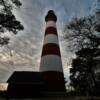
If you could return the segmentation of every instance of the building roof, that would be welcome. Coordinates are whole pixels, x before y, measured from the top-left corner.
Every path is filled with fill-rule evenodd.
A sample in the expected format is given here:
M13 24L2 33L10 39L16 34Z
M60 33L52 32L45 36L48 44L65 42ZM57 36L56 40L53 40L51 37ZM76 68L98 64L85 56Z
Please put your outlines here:
M18 83L22 84L20 83L24 84L22 83L27 84L27 83L29 84L33 83L31 84L35 83L33 84L37 83L35 84L40 83L44 82L43 81L42 73L40 72L24 71L15 71L7 81L9 83Z

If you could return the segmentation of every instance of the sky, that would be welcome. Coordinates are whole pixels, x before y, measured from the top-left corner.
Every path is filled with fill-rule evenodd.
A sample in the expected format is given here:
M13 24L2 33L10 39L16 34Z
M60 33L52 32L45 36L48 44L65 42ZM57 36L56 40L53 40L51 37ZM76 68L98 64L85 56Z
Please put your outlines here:
M43 43L44 34L45 28L45 19L44 21L45 16L47 13L47 11L51 9L55 11L55 15L56 14L58 19L57 24L57 26L59 38L61 52L63 65L64 75L66 79L68 79L69 73L69 69L71 60L74 56L74 54L68 50L67 45L66 41L63 38L63 33L64 27L66 23L71 20L71 18L78 16L78 17L87 16L92 13L92 8L95 0L21 0L22 4L22 5L21 9L17 8L13 11L17 18L17 19L21 21L21 22L24 26L24 30L19 32L18 34L14 36L15 35L10 36L11 39L9 45L5 46L0 49L0 82L6 82L7 80L14 71L39 71L39 67L41 58L41 54Z

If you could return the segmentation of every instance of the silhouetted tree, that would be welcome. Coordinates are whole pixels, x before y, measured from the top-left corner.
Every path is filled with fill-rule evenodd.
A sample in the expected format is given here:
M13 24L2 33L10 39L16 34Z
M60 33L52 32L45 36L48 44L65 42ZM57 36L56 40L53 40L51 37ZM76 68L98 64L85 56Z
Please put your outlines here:
M78 93L78 94L83 95L99 95L98 92L100 92L99 89L100 91L99 83L100 85L100 73L97 73L97 70L100 70L98 66L98 64L100 60L94 58L99 54L100 55L100 50L98 49L99 50L95 49L85 48L77 52L76 53L77 56L76 59L73 59L72 64L72 69L71 67L70 72L71 76L70 74L71 85L75 88ZM99 52L97 52L98 50Z
M97 93L99 93L100 88L98 84L100 84L100 72L97 72L97 70L100 70L100 68L97 66L100 66L100 62L99 64L100 59L98 59L98 56L100 56L100 33L96 32L94 27L95 23L94 18L96 17L92 16L87 16L89 17L75 18L70 22L66 25L65 30L65 40L66 38L69 43L70 47L74 52L75 50L76 58L72 60L72 68L70 70L70 74L71 86L73 86L76 92L80 95L97 95Z
M6 91L0 91L0 98L6 98Z
M17 34L18 31L23 30L23 26L16 18L13 12L13 8L16 7L20 7L22 5L20 1L18 0L0 0L0 44L1 46L4 45L8 44L9 40L9 37L5 36L4 33L8 32L10 35L10 33Z
M81 49L82 48L95 48L95 47L97 48L100 44L100 33L98 33L96 32L94 27L95 23L94 19L96 18L93 16L89 16L87 17L77 18L73 18L65 27L65 40L66 38L69 44L70 49L74 50L76 51Z

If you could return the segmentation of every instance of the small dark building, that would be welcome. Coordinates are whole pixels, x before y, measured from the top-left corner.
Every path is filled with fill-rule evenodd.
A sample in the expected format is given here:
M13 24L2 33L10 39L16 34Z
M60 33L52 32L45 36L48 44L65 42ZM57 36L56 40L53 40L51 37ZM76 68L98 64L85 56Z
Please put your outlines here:
M42 92L40 91L43 91L45 85L43 80L42 73L40 72L35 72L21 71L15 71L8 80L7 82L8 82L7 97L10 98L27 98L38 97L42 95Z

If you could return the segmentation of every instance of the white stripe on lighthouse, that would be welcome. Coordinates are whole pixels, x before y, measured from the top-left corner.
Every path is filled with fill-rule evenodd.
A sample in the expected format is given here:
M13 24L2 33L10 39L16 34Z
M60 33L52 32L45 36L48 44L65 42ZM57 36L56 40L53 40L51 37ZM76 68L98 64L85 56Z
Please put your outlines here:
M56 29L56 23L53 21L48 21L46 24L46 28L51 27L55 27Z
M59 45L58 40L58 39L57 35L51 34L47 35L46 35L44 39L44 45L50 43L54 43L58 45Z
M54 71L63 72L62 66L61 57L56 55L44 55L46 56L42 56L41 61L41 65L40 63L41 67L40 65L40 71Z

